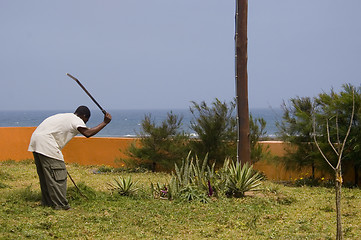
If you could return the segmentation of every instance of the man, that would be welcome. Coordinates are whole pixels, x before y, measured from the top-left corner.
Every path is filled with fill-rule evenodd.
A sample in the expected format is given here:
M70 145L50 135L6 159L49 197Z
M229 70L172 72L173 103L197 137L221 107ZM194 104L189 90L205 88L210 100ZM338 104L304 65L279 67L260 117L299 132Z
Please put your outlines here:
M61 151L66 144L75 136L80 133L88 138L94 135L104 128L111 120L112 116L108 113L105 114L103 122L92 128L87 128L86 124L90 117L90 110L85 106L79 106L74 113L66 113L53 115L44 120L36 129L32 135L28 151L33 152L35 162L39 178L42 196L42 206L50 206L56 209L61 209L68 210L70 207L66 198L67 178L67 172L64 161L63 155Z

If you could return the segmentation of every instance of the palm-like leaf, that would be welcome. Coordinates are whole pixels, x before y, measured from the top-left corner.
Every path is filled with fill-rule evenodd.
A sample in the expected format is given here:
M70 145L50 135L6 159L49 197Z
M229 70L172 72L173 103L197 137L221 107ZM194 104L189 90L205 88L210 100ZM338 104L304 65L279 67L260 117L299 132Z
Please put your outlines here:
M119 177L117 178L119 179L114 179L114 182L116 183L108 183L108 186L110 186L110 190L118 193L121 195L128 196L134 194L138 189L136 186L137 182L133 182L130 176L127 179Z
M257 188L261 185L261 181L263 178L260 174L254 171L253 172L253 167L247 163L246 163L242 166L238 160L236 163L232 162L230 163L229 170L229 175L228 180L226 185L227 187L227 192L229 195L233 195L237 197L241 197L244 196L245 192L253 190L260 190Z

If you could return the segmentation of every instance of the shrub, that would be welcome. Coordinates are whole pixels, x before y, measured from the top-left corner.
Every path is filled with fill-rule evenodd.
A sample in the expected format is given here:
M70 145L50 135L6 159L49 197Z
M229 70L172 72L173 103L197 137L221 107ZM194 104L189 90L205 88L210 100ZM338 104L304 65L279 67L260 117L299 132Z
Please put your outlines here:
M187 152L188 137L183 132L179 131L182 124L182 117L181 117L171 112L167 114L167 119L165 120L158 126L152 118L150 114L145 116L145 117L141 124L142 130L138 135L140 138L140 145L139 147L133 144L128 148L127 155L134 161L134 159L141 159L143 163L142 167L147 167L153 171L155 171L158 164L166 168L169 168ZM148 161L151 163L145 166L144 161ZM124 162L129 161L125 158Z
M312 135L313 131L312 119L314 108L314 101L308 97L299 98L301 97L290 98L290 106L287 106L285 101L282 106L284 111L282 121L276 123L279 131L278 134L283 141L291 143L290 147L285 148L287 154L283 157L277 159L284 164L287 169L300 170L304 167L311 167L312 171L312 178L314 178L316 168L321 168L323 161L313 141Z
M198 138L191 142L192 150L204 158L208 153L209 160L212 162L223 160L227 157L236 155L237 125L236 118L234 113L235 105L236 107L235 101L228 103L215 99L211 106L207 105L204 101L199 104L195 102L192 102L193 106L189 107L194 119L191 122L190 128L195 131L198 136Z

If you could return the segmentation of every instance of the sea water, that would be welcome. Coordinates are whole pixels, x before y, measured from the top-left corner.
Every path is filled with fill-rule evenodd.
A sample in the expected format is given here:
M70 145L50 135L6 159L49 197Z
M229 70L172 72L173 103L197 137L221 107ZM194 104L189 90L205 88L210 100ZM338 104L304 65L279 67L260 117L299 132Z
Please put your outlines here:
M190 128L190 123L193 117L189 109L180 109L176 110L109 110L109 112L112 116L112 121L101 131L95 136L100 137L136 137L141 131L141 124L145 116L149 114L157 125L167 118L167 114L171 112L179 116L183 117L182 124L182 130L183 130L190 135L194 135L194 132ZM57 113L72 112L74 111L0 111L0 127L33 127L37 126L46 118ZM268 136L275 136L277 131L276 122L280 120L282 115L282 109L261 108L256 109L251 109L250 112L254 118L262 118L267 122L266 131ZM92 110L92 115L87 125L89 127L93 127L103 121L103 114L98 110Z

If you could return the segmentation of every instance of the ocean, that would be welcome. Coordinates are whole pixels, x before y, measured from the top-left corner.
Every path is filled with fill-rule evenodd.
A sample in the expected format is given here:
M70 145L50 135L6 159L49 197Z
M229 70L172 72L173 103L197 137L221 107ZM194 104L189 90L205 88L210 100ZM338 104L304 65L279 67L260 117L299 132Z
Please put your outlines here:
M136 137L141 129L141 123L146 114L150 114L156 123L160 123L167 117L167 113L171 111L175 114L183 116L182 126L182 130L189 134L194 134L190 128L189 129L190 122L193 116L188 109L180 109L176 110L109 110L109 112L112 116L112 122L96 135L98 137ZM70 112L74 112L69 110L70 111L0 111L0 127L33 127L38 125L47 117L57 113ZM282 114L282 109L260 108L258 109L250 109L250 114L252 114L254 118L262 118L267 122L266 129L268 136L274 136L277 131L276 124L275 124L277 120L281 120ZM93 127L100 123L103 119L103 114L98 110L92 110L92 115L87 125L89 127Z

